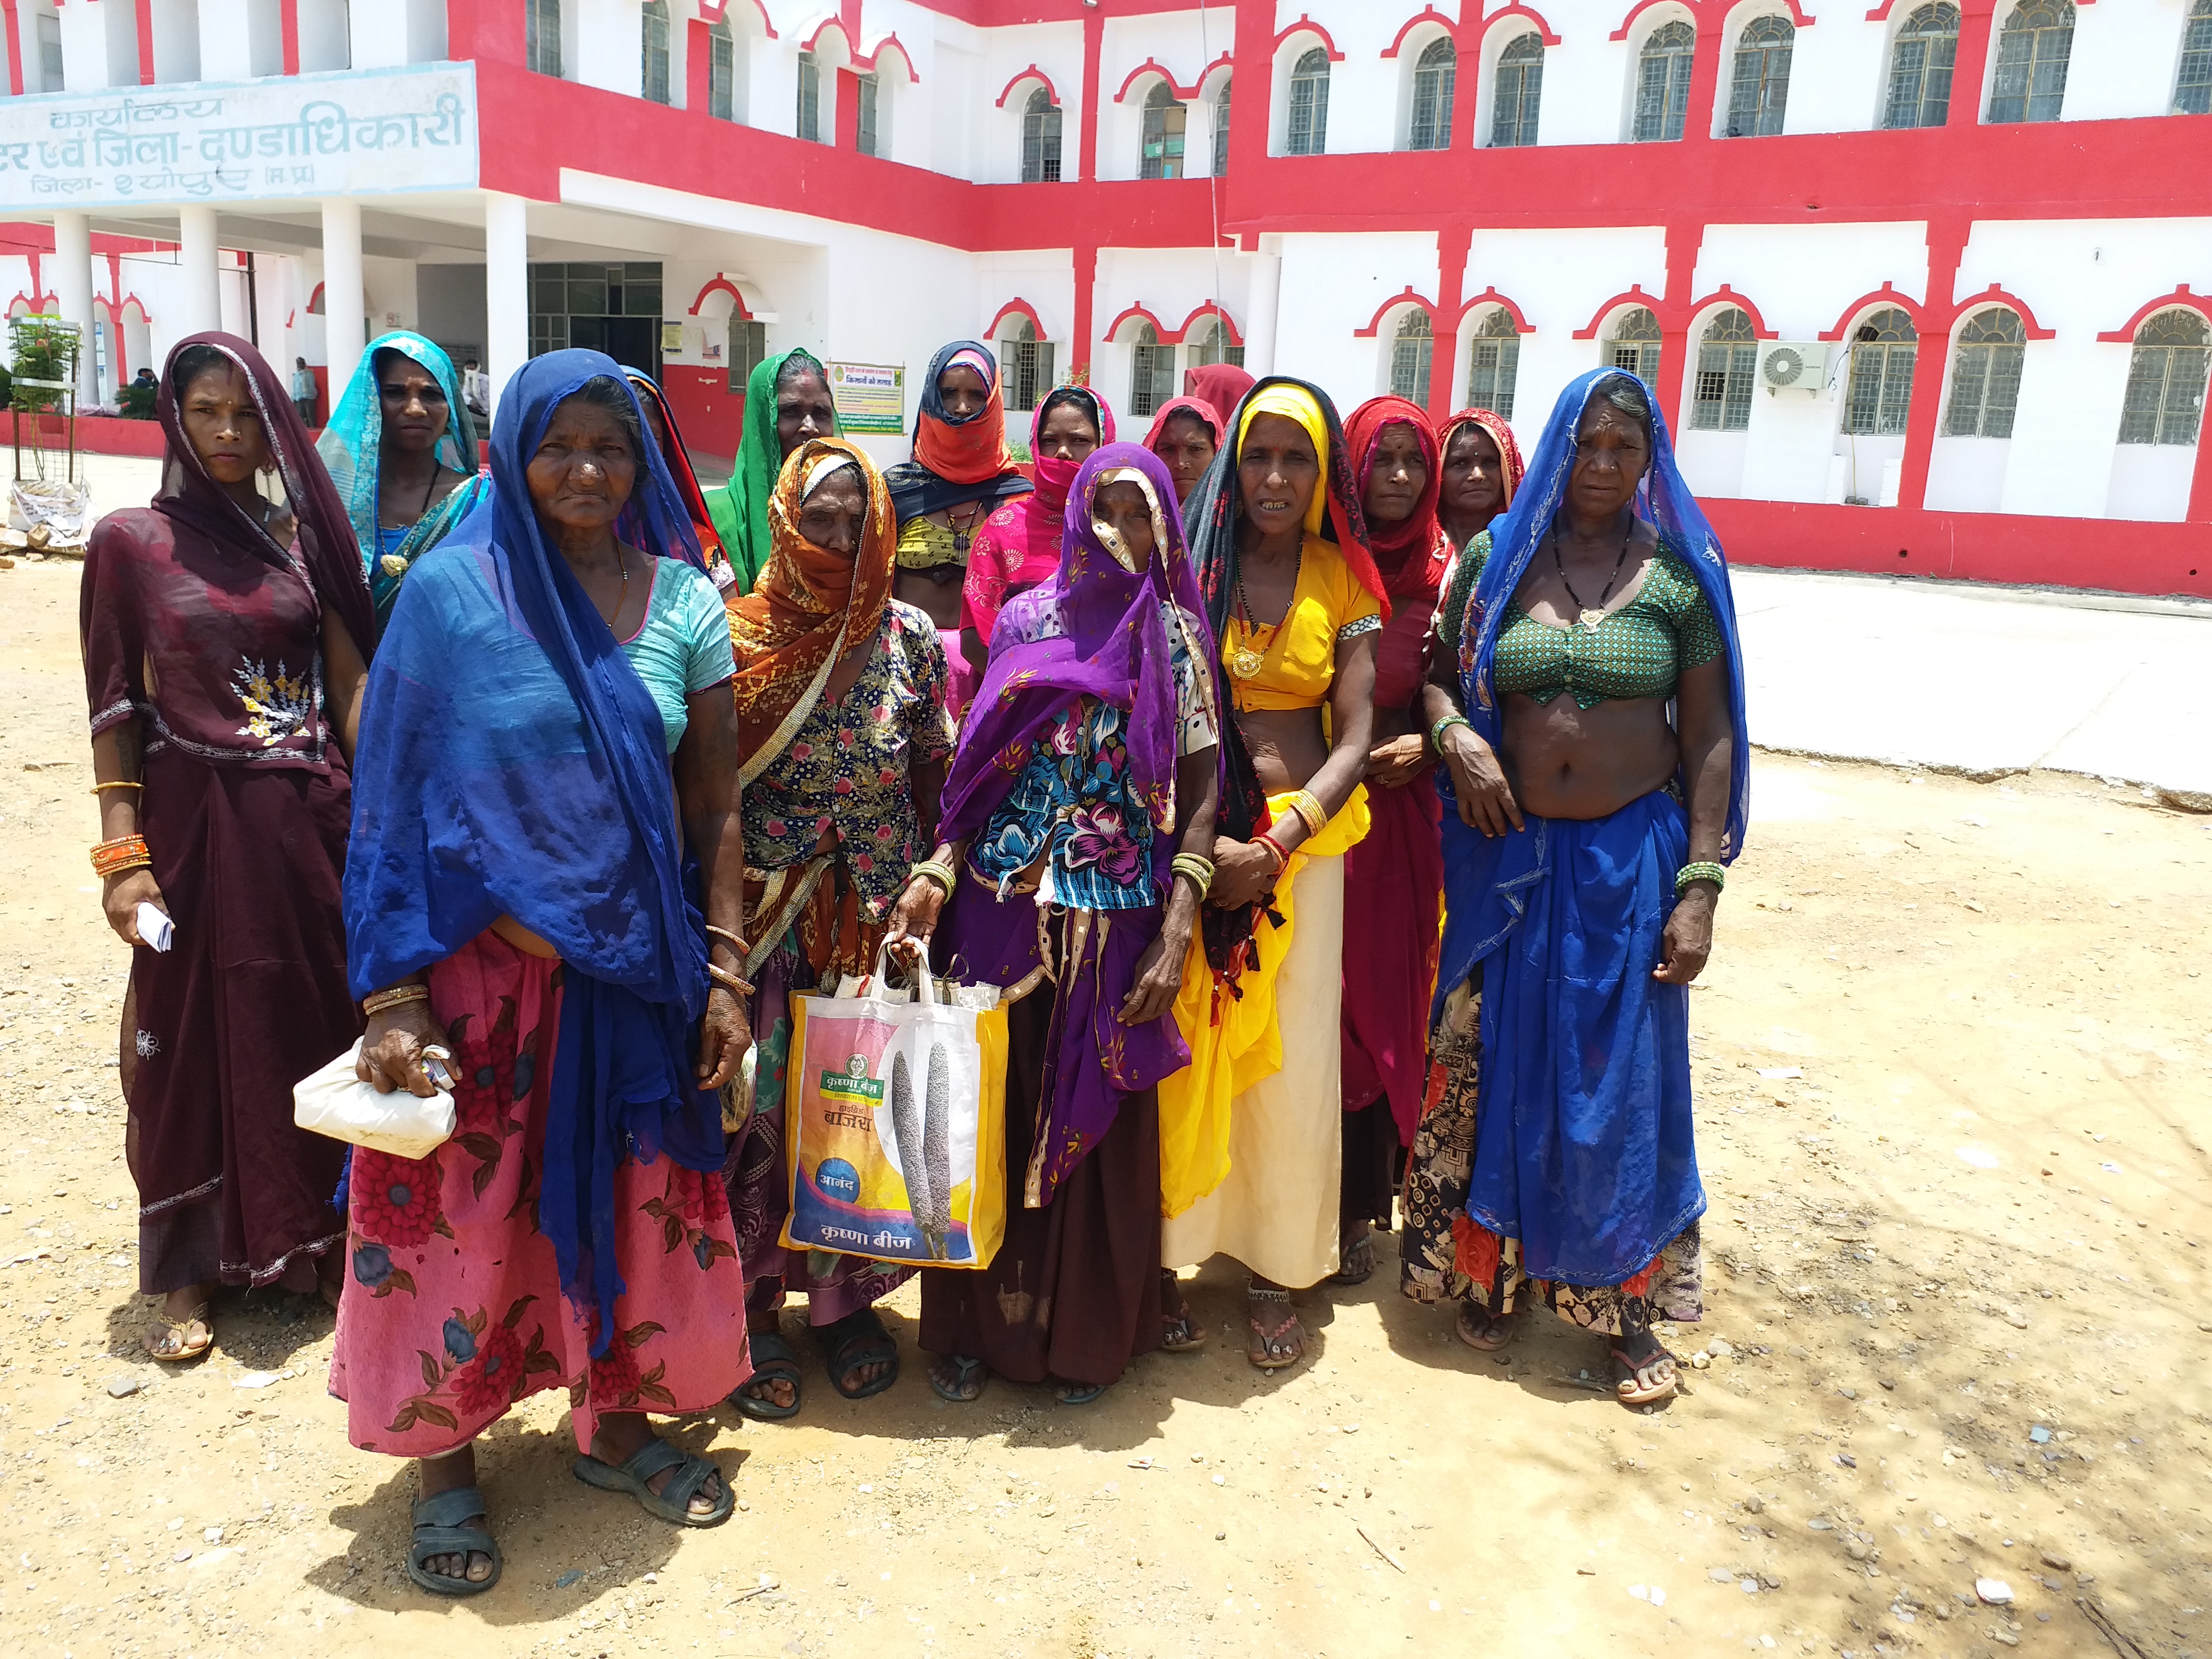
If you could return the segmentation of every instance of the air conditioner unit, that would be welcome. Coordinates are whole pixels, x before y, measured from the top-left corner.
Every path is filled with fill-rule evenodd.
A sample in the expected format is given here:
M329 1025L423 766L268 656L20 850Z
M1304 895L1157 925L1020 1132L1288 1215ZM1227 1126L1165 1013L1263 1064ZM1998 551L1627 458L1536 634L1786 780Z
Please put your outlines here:
M1771 395L1784 390L1798 390L1816 395L1823 389L1830 347L1817 342L1777 342L1764 343L1760 349L1759 377Z

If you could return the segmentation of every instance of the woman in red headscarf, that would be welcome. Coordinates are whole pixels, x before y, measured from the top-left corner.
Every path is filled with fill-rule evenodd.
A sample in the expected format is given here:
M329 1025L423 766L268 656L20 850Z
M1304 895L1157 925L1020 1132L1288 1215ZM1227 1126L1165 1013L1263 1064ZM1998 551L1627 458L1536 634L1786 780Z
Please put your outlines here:
M1467 408L1452 415L1439 430L1442 480L1437 511L1450 549L1450 564L1439 592L1449 587L1460 556L1510 504L1523 475L1524 463L1510 426L1503 416L1487 410Z
M1200 398L1186 396L1172 399L1158 410L1143 445L1167 465L1180 506L1188 501L1212 463L1221 444L1224 429L1222 416L1214 405Z

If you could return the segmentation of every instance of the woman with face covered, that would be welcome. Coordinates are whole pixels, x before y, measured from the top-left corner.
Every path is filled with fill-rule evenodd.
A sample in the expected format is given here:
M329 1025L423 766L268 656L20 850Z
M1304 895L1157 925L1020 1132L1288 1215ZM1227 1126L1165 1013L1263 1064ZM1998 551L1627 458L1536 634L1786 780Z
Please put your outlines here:
M1698 1223L1705 1205L1694 1151L1686 989L1710 957L1716 901L1747 830L1748 763L1741 672L1728 569L1717 542L1677 470L1664 422L1640 380L1610 368L1580 376L1561 396L1511 507L1463 556L1439 612L1439 651L1424 696L1449 783L1443 829L1448 903L1433 1037L1443 1092L1422 1120L1407 1179L1403 1290L1419 1300L1456 1300L1458 1337L1485 1351L1507 1345L1522 1307L1537 1303L1606 1339L1621 1401L1634 1407L1668 1397L1679 1379L1654 1322L1697 1320L1703 1310Z
M742 436L732 476L726 486L704 492L705 505L734 579L728 595L732 599L750 592L772 550L769 512L776 482L791 451L811 439L836 435L839 428L826 371L819 361L802 349L764 358L748 378Z
M949 780L938 850L908 881L890 938L935 945L932 961L1010 989L1006 1238L987 1271L924 1273L921 1343L933 1352L931 1385L946 1401L974 1401L992 1371L1019 1382L1054 1382L1065 1403L1090 1402L1162 1340L1158 1084L1188 1059L1171 1014L1212 868L1219 710L1207 633L1166 469L1137 446L1108 445L1085 460L1067 487L1061 558L1054 575L1005 604L988 666Z
M846 440L811 439L792 452L770 502L771 555L751 592L732 610L750 926L745 975L757 984L752 1021L760 1036L750 1110L738 1123L726 1170L744 1257L756 1379L735 1403L757 1419L790 1418L799 1407L800 1368L779 1320L786 1291L801 1291L833 1385L846 1399L866 1399L892 1386L898 1351L873 1306L913 1269L854 1256L784 1249L779 1243L788 1206L783 1084L791 1036L790 995L870 971L910 866L933 842L952 730L945 703L946 665L937 630L924 614L891 598L894 532L889 491L870 459Z

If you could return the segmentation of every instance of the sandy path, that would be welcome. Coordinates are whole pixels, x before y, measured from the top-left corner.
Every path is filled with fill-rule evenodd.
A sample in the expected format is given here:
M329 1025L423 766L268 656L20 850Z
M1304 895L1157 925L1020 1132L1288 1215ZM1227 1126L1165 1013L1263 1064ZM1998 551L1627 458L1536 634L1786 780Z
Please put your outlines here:
M890 1396L857 1407L836 1400L816 1370L797 1425L754 1425L726 1411L675 1430L731 1470L746 1508L720 1532L677 1534L571 1479L563 1411L540 1395L492 1433L480 1462L508 1561L503 1584L474 1603L433 1604L399 1577L412 1474L350 1448L323 1384L331 1323L320 1305L273 1295L218 1304L219 1352L182 1373L139 1358L133 1205L112 1068L124 951L102 927L83 852L94 828L74 631L76 566L47 562L0 575L0 1618L27 1654L388 1654L459 1641L481 1654L1237 1654L1796 1652L2108 1652L2075 1599L2093 1596L2151 1655L2212 1654L2208 1474L2204 921L2212 900L2212 823L2061 775L1988 785L1792 760L1759 766L1753 844L1724 901L1716 960L1696 998L1711 1317L1674 1346L1732 1345L1668 1411L1634 1415L1579 1381L1607 1376L1591 1338L1538 1325L1498 1364L1453 1342L1443 1316L1399 1298L1390 1240L1368 1286L1302 1299L1320 1338L1313 1364L1264 1379L1220 1336L1239 1282L1217 1263L1194 1289L1214 1343L1199 1357L1150 1357L1093 1409L1000 1383L965 1411L936 1403L914 1363ZM2010 1615L1967 1603L1978 1576L2003 1578L2019 1599ZM911 1286L891 1307L902 1339L918 1311Z

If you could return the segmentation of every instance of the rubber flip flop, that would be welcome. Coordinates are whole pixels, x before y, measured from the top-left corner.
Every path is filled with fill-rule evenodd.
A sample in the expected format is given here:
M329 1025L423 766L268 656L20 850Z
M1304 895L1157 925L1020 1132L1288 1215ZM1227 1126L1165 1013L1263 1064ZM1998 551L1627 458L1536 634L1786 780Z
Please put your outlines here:
M481 1491L473 1486L449 1490L417 1502L412 1508L413 1532L404 1565L410 1580L433 1594L451 1597L471 1596L489 1589L499 1582L503 1571L503 1558L495 1540L482 1525L461 1524L488 1512ZM433 1556L482 1553L490 1558L491 1572L482 1583L429 1572L423 1564Z

